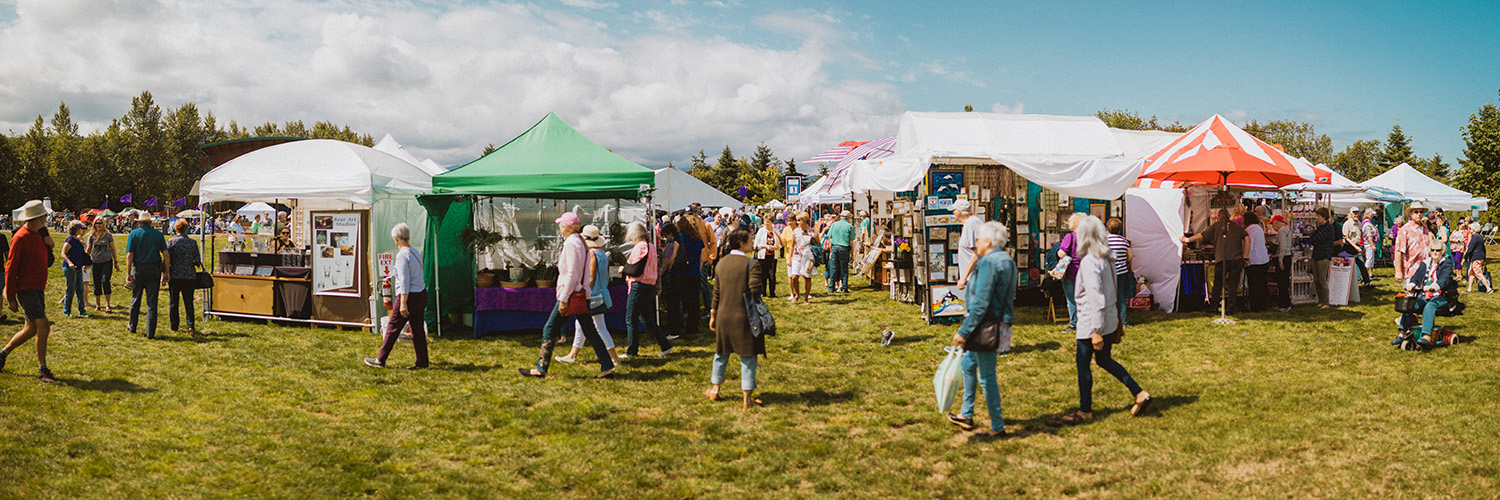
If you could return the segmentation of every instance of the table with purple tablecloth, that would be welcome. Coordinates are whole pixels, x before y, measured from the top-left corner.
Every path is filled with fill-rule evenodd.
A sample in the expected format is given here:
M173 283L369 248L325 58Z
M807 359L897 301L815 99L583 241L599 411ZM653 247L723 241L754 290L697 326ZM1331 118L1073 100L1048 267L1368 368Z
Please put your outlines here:
M475 299L474 334L476 338L485 333L492 332L543 328L553 309L558 307L554 288L492 288L475 288ZM623 330L625 326L625 306L628 290L625 285L607 287L613 303L605 315L606 324L609 328ZM566 328L570 332L574 326L569 324Z

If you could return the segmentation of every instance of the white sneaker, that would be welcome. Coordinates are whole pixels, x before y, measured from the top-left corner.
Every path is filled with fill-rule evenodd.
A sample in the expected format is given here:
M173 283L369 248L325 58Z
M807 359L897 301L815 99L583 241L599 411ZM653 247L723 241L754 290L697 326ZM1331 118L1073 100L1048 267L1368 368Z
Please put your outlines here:
M665 337L669 340L676 340L680 338L680 336L678 335L668 335Z
M556 361L566 363L573 363L577 360L574 358L563 356L559 356L554 358Z
M662 351L658 356L660 358L664 358L668 356L669 354L675 348L669 348L667 349Z
M623 353L618 355L618 357L623 360L624 359L628 359L633 357L629 354L627 353Z

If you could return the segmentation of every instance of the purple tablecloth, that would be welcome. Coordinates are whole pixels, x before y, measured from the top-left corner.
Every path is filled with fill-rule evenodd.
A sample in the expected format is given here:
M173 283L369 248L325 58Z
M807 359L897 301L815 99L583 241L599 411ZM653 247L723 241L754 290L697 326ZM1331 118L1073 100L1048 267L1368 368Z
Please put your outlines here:
M495 288L475 288L475 311L520 311L549 312L557 306L555 289L533 287L516 289L493 287ZM609 313L624 314L628 288L624 285L607 287L612 300Z

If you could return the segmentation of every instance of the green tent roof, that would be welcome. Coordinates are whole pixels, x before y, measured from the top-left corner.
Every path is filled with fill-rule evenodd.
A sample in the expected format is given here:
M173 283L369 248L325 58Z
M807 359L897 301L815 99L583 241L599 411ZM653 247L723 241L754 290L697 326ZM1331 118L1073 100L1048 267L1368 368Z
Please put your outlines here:
M550 113L529 130L489 154L457 168L433 177L433 194L460 194L559 197L597 198L602 197L636 198L641 184L654 186L653 171L621 157L600 146L578 132L554 114Z

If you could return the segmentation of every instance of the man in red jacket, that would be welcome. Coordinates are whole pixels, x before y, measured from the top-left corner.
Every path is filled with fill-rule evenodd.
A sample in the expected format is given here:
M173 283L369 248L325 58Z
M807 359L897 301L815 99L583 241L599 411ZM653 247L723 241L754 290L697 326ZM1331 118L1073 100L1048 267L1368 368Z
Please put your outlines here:
M24 310L24 326L0 352L0 370L3 370L5 360L11 351L35 336L39 367L39 380L50 383L57 381L47 366L46 359L46 345L50 327L44 308L46 302L43 295L48 275L48 257L50 253L41 233L50 212L39 200L32 200L20 209L21 215L15 218L18 223L24 222L24 226L17 230L12 241L5 269L5 296L10 311Z

